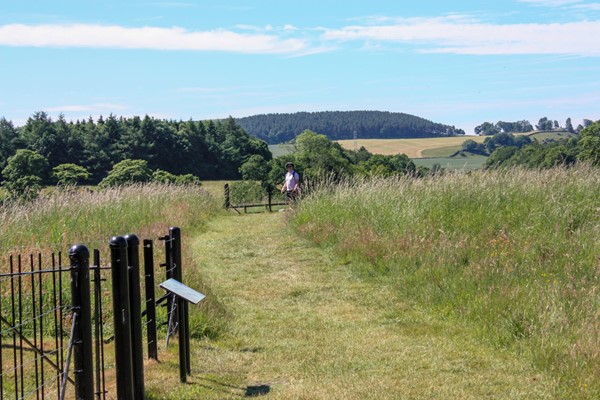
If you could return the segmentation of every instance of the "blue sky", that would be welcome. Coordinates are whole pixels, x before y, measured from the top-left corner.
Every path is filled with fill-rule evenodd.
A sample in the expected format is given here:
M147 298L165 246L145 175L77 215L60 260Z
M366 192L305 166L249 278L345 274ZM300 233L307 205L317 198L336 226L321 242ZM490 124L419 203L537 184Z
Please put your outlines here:
M97 1L47 0L0 0L0 115L20 126L36 111L46 111L54 118L63 113L68 121L113 113L118 116L148 115L171 119L210 119L279 112L346 110L378 110L408 113L471 131L482 122L529 120L534 124L543 116L563 123L570 116L575 126L585 119L600 120L600 2L580 0L446 1L350 0L225 0L199 1L107 0Z

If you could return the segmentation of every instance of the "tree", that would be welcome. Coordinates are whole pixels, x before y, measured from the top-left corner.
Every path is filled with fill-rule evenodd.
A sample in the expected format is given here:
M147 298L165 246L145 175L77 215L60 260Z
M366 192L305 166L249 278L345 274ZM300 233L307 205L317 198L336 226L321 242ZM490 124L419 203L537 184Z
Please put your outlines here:
M183 174L185 175L180 175L176 176L176 179L175 184L178 185L196 185L200 186L201 184L200 179L196 176L192 174Z
M559 145L549 148L545 153L543 166L546 168L551 168L557 166L562 166L571 165L576 162L576 157L563 145Z
M13 125L12 122L8 121L4 118L0 118L0 169L4 169L7 165L9 157L13 156L16 150L19 145L19 139L17 131Z
M173 184L176 182L177 176L169 172L159 169L155 170L152 174L152 182L160 183L165 184Z
M106 187L126 185L136 183L144 183L150 181L151 177L151 173L146 160L134 160L126 159L114 165L107 177L100 182L100 187Z
M92 176L87 169L81 166L71 163L65 163L57 166L53 168L53 175L57 180L57 184L64 186L72 186L77 184L88 180Z
M269 171L270 173L269 165L265 159L260 155L252 155L239 169L243 179L246 180L259 181L265 186L269 181Z
M553 124L551 120L550 120L546 117L542 117L536 126L537 130L543 131L546 130L552 130L553 126Z
M518 152L518 148L514 146L508 146L506 147L501 147L494 151L486 161L484 166L487 168L497 168L508 162L508 160L512 157Z
M3 184L12 197L23 198L33 198L39 193L43 179L47 176L48 164L47 159L38 153L25 149L18 149L14 155L8 159L8 164L2 171L5 181Z
M588 161L595 165L600 165L600 120L591 124L580 132L580 136L579 145L581 150L577 158L582 161Z
M476 142L476 141L472 139L469 139L464 142L463 143L462 147L462 151L471 153L476 154L486 154L486 148L484 144Z
M567 118L565 124L565 128L568 132L572 133L576 132L575 131L572 124L571 117Z
M475 133L478 135L494 135L500 133L500 129L496 126L493 124L489 122L484 122L484 123L474 128Z
M416 173L416 167L410 158L404 154L392 155L384 155L376 154L371 157L365 162L360 165L362 170L366 175L377 176L384 176L386 177L398 175L404 175L408 174L413 175Z
M350 162L341 146L337 143L331 142L325 135L321 135L309 130L305 130L296 138L295 151L294 153L297 163L303 166L304 170L305 176L315 178L322 178L331 175L338 177L342 174L351 172Z

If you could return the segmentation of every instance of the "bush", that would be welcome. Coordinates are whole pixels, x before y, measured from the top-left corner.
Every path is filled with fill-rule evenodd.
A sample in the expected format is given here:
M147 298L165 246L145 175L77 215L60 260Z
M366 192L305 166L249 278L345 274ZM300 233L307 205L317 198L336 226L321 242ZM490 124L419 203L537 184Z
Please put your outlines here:
M238 205L249 204L263 201L265 196L265 191L259 182L251 181L244 181L240 182L235 182L230 185L230 202L234 205Z
M86 168L72 163L65 163L57 166L53 168L53 175L57 180L57 184L65 186L72 186L85 181L89 179L91 175Z
M8 159L8 166L1 172L6 181L3 184L13 198L35 198L41 189L43 178L47 173L48 165L47 159L41 155L33 151L24 149L18 149L16 154Z
M144 160L131 160L127 159L115 164L107 177L100 182L100 187L108 187L121 186L136 183L145 183L150 181L152 176L149 168L148 167L148 162Z

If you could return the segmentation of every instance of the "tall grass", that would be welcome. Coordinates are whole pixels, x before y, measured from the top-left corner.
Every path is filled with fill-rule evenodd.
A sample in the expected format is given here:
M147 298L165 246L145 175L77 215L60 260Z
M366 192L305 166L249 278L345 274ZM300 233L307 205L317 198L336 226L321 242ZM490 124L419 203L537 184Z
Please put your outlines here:
M45 269L51 262L50 252L60 251L65 253L72 244L81 243L101 250L102 262L107 263L109 259L108 246L111 236L135 233L142 239L155 239L155 273L164 274L157 266L164 258L163 247L156 239L167 234L170 226L182 227L184 251L189 252L186 247L197 230L218 212L221 207L221 198L212 196L198 186L152 185L137 185L101 190L78 189L49 191L32 202L5 204L0 207L0 274L9 271L8 254L23 254L25 270L29 268L29 254L41 253ZM209 304L204 314L195 313L191 314L192 334L197 335L212 335L219 318L211 317L218 304L216 298L205 301ZM186 283L193 287L202 287L201 277L188 271L195 271L188 255L185 259L183 275ZM51 279L45 275L43 284L44 298L49 302L52 294ZM103 299L107 322L112 319L109 303L113 298L106 295ZM10 285L2 281L0 285L0 293L4 296L10 295ZM69 291L68 275L61 274L65 296ZM27 295L22 307L31 314L31 304L28 300L31 296ZM25 279L24 293L30 293L29 280ZM158 308L159 315L164 321L166 309ZM3 301L2 308L10 307L10 301ZM63 267L70 261L63 255Z
M178 226L189 229L195 229L218 211L220 203L199 187L187 186L154 185L138 185L102 190L77 189L73 190L53 190L32 202L6 204L0 207L0 252L5 253L13 248L38 249L64 249L75 243L108 243L111 236L134 233L142 237L151 237L165 234L170 226Z
M600 399L600 171L587 165L571 169L556 169L544 171L514 170L452 174L426 179L401 178L355 182L321 188L306 199L292 220L298 230L318 243L334 246L339 253L350 260L359 274L392 285L410 301L434 311L444 318L453 318L472 327L475 333L493 345L511 350L559 378L562 398Z

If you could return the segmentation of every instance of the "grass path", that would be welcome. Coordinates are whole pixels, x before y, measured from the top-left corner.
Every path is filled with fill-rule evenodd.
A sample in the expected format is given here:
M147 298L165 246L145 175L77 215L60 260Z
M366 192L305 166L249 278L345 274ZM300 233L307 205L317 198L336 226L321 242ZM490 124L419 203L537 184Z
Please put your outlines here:
M269 399L551 399L554 385L547 379L511 355L487 348L471 338L464 329L448 322L436 320L402 303L390 289L372 280L355 276L349 267L327 251L297 237L285 224L283 213L219 217L210 223L207 231L192 241L198 273L227 312L226 334L219 340L194 341L192 347L192 376L188 385L167 382L162 378L146 377L152 398L190 398L217 399L240 398L259 391ZM177 360L166 360L161 364L164 369L173 368Z

